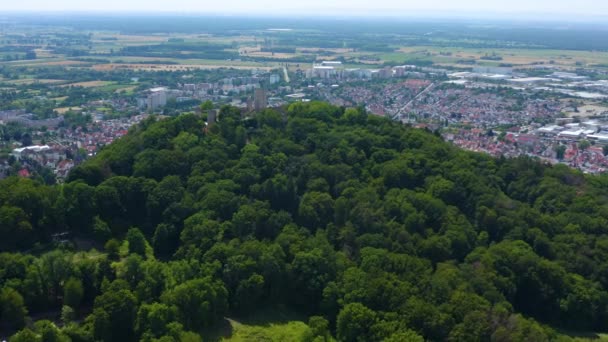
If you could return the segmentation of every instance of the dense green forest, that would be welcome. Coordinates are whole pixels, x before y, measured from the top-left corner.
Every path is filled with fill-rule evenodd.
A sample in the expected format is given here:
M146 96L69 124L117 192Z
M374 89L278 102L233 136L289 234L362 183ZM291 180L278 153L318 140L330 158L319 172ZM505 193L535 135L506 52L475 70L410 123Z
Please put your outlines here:
M500 159L456 149L430 132L414 129L358 110L333 107L324 103L296 103L281 111L267 110L243 119L238 108L222 107L218 123L208 127L200 116L191 115L147 120L72 172L66 185L47 186L28 179L9 178L0 182L0 251L0 311L0 337L13 335L8 341L201 341L227 317L245 317L265 308L284 307L309 317L305 341L570 341L563 331L605 331L608 326L608 176L588 176L560 165L550 166L528 158Z

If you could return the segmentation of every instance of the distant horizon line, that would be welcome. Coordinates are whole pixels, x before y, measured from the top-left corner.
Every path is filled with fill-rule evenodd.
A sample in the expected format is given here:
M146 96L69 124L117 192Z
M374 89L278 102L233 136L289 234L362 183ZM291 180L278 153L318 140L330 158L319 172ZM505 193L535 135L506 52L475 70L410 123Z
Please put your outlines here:
M599 23L608 26L608 14L596 14L574 13L570 14L532 11L513 12L471 11L432 11L428 10L403 12L399 13L382 11L362 13L355 12L345 13L336 13L332 11L326 13L304 12L292 13L288 11L271 13L255 12L251 13L241 12L230 12L178 11L148 10L144 11L136 10L50 10L0 10L0 16L25 15L56 15L121 16L139 16L144 17L148 16L213 17L238 17L266 19L295 18L307 18L312 15L320 19L406 19L429 20L445 19L464 20L511 20L518 23L525 22L554 23L582 23L595 24Z

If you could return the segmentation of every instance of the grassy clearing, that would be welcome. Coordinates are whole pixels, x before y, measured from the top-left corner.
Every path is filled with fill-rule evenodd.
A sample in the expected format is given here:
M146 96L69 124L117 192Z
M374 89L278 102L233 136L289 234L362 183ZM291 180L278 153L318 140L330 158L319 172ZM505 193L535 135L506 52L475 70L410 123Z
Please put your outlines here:
M116 93L118 93L126 95L133 95L137 86L121 85L117 85L114 87L116 87L113 91ZM110 90L112 90L113 89L109 89L113 86L107 88Z
M227 318L220 324L209 331L203 332L204 341L223 342L280 342L301 341L303 336L310 330L306 323L307 317L300 315L282 307L276 308L263 309L247 317L241 318Z
M608 334L601 333L587 332L581 333L577 332L563 331L558 331L562 336L566 336L570 338L574 339L575 342L608 342Z
M232 342L272 342L279 342L300 341L309 328L304 322L297 321L293 321L285 323L269 324L265 326L254 326L240 323L233 320L229 320L233 330L232 336L227 338L223 338L219 341Z
M98 88L102 91L112 92L116 92L123 89L134 89L137 87L132 84L119 84L109 83L111 84L107 84L100 87Z

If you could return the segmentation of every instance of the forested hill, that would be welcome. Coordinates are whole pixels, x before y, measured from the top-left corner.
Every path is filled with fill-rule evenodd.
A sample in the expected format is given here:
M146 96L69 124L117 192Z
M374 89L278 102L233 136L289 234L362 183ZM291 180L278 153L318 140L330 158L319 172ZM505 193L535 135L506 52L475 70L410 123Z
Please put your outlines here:
M0 182L0 251L11 251L0 254L0 338L24 328L9 341L198 341L199 334L215 330L225 317L246 317L265 308L282 307L310 318L303 341L523 341L570 340L561 331L600 331L608 329L608 176L590 177L562 166L547 166L528 158L500 159L458 150L432 134L350 109L346 110L322 103L292 104L284 115L270 109L244 120L236 108L223 107L217 123L208 128L200 117L188 115L157 121L150 119L73 171L67 185L46 186L27 179L10 178ZM39 320L54 312L62 321Z

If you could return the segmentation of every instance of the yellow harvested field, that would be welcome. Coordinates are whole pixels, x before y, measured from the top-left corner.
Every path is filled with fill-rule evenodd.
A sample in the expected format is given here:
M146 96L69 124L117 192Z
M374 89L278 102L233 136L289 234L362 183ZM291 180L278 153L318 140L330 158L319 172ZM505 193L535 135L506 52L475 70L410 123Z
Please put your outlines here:
M534 49L502 49L480 48L446 48L423 46L417 46L415 47L403 47L397 50L397 52L409 55L424 57L437 57L459 59L471 59L486 62L480 58L482 57L495 54L503 59L489 62L512 64L521 67L540 63L561 65L566 67L573 66L578 62L586 64L600 64L608 62L608 53L597 51L546 50ZM454 63L443 62L444 65Z
M31 79L27 78L29 79L8 80L4 82L9 83L15 85L24 85L37 84L35 83L42 84L55 84L65 82L64 80L50 79Z
M52 60L41 60L23 61L19 61L18 65L23 66L77 66L85 64L89 64L87 63L82 61L68 60L56 60L50 59Z
M37 58L50 58L56 56L51 53L51 50L43 49L36 49L34 50L37 56Z
M582 106L578 107L578 112L568 112L565 114L569 117L588 117L606 115L608 114L608 107L594 104L587 104Z
M62 115L71 110L72 111L80 111L83 109L79 107L61 107L59 108L55 108L54 111L55 111L60 115Z
M57 66L67 66L78 65L87 64L87 62L72 60L62 60L64 61L60 61L50 62L44 63L44 65Z
M238 52L240 56L254 57L286 59L297 57L297 54L293 53L281 53L277 52L275 53L269 52L265 52L261 51L261 46L255 47L248 47L240 48Z

